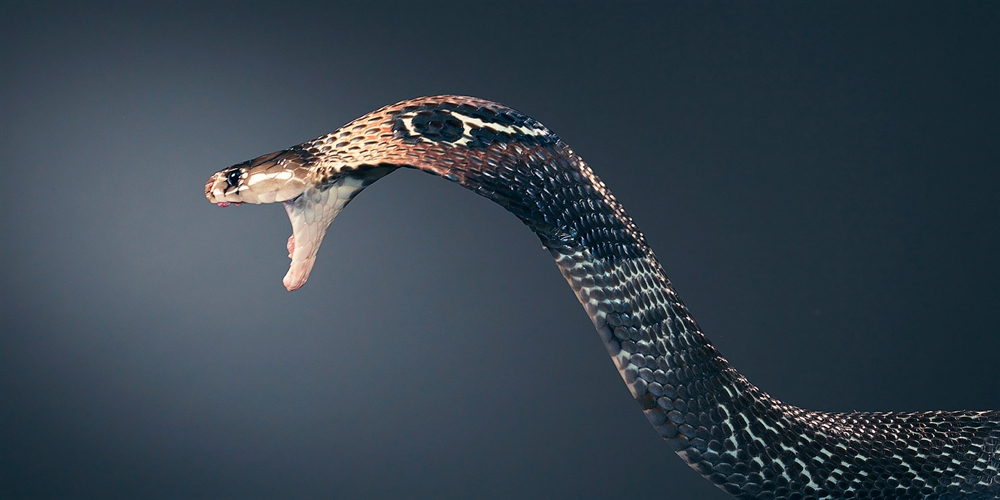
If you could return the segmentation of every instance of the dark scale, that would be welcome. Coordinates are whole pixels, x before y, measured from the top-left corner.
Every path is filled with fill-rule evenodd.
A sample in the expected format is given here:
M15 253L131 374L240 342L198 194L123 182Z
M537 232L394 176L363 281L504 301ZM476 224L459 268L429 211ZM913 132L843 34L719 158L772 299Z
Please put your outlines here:
M392 130L405 141L411 142L423 139L434 142L454 143L465 138L470 139L463 147L473 150L483 150L494 144L518 144L527 146L553 144L559 142L558 137L550 133L539 135L520 132L508 132L510 128L534 130L546 130L539 123L519 113L510 110L501 112L468 106L451 104L439 104L435 105L412 107L396 117L393 123ZM456 114L483 122L483 126L463 123ZM413 115L410 122L412 130L408 129L405 119Z
M464 128L462 122L456 119L449 114L436 109L421 111L412 119L412 126L420 135L432 141L439 141L454 142L462 138L464 132Z

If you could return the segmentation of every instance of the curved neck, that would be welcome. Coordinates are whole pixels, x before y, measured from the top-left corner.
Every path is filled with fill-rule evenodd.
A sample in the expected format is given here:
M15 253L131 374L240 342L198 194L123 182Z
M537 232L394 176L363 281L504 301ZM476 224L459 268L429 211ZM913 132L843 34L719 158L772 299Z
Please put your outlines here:
M933 412L910 414L861 413L841 414L806 411L771 398L736 371L706 338L671 285L662 268L632 220L592 170L559 139L552 143L526 148L515 146L465 154L466 161L443 163L423 155L409 155L403 165L438 174L500 204L530 227L549 251L594 324L618 370L651 424L686 463L725 491L742 498L756 498L760 492L773 493L769 498L800 497L831 497L832 493L849 490L874 496L923 496L939 490L936 486L962 484L963 492L995 488L1000 462L998 412ZM986 455L991 465L971 474L956 465L968 454Z
M688 449L704 425L692 417L702 411L717 411L716 400L729 401L748 391L758 392L721 356L697 326L633 221L589 166L560 141L528 151L513 148L493 153L489 162L469 161L454 167L461 175L442 170L441 165L414 158L409 166L441 175L500 204L532 229L551 254L595 326L626 384L658 432L678 451ZM533 163L523 159L536 158Z

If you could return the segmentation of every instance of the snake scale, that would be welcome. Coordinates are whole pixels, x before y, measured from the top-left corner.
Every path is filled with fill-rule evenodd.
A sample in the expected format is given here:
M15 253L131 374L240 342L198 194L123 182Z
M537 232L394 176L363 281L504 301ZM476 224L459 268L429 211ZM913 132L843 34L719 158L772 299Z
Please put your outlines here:
M1000 498L1000 411L935 411L908 413L840 413L809 411L777 401L745 379L706 338L675 291L645 239L604 183L562 140L537 121L500 104L472 97L436 96L407 100L376 110L323 137L223 169L212 176L204 187L208 200L219 205L283 202L294 231L287 244L291 263L283 282L290 292L305 284L326 230L338 213L365 187L402 166L442 176L497 203L515 215L540 238L588 314L628 388L654 428L688 465L723 490L739 498L772 499L821 498Z

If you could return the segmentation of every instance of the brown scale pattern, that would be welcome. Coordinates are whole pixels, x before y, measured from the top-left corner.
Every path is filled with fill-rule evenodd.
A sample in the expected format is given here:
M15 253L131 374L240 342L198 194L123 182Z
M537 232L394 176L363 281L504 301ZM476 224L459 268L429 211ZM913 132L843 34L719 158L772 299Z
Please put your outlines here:
M1000 412L830 413L806 411L773 399L745 379L713 348L679 299L646 241L619 203L586 163L553 133L534 120L497 103L468 97L438 96L401 102L372 112L323 137L281 152L295 173L321 186L377 166L412 167L441 176L501 204L534 231L551 253L594 324L625 381L651 423L683 460L719 487L739 498L995 498L1000 496Z

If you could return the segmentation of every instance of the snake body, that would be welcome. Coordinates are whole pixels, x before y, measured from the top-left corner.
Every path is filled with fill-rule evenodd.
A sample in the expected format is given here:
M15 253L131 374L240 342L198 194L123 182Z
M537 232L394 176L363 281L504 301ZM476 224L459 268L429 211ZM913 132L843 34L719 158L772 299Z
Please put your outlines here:
M221 206L230 204L283 202L294 229L287 245L292 262L283 282L289 292L302 286L307 280L326 229L339 212L367 185L403 166L439 175L498 203L519 218L540 238L593 322L616 367L650 423L684 461L717 486L738 498L1000 498L1000 411L937 411L906 413L835 413L804 410L776 400L749 382L710 343L680 300L646 240L614 196L583 160L544 125L501 104L471 97L437 96L404 101L376 110L323 137L223 169L209 178L205 190L208 200Z

